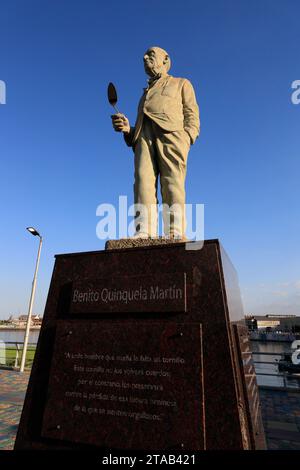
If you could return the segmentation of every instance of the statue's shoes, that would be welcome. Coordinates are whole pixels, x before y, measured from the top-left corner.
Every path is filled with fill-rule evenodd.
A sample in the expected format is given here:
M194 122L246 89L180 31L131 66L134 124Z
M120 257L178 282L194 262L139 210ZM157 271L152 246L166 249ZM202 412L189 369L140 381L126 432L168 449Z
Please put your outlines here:
M137 239L142 238L144 239L151 238L149 234L145 232L138 232L134 234L133 237L130 238Z

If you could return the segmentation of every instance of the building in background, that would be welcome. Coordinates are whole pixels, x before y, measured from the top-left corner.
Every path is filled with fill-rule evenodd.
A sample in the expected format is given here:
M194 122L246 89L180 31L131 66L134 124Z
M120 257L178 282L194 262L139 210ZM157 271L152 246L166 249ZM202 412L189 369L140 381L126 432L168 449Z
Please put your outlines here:
M283 315L269 314L264 316L252 315L248 315L245 317L246 325L250 331L259 330L285 332L291 332L295 333L300 332L300 316L292 315Z
M12 314L7 320L3 320L1 323L2 326L8 328L26 328L27 320L27 315L21 315L16 318L14 318ZM42 323L42 317L38 315L32 315L31 320L31 328L40 328Z

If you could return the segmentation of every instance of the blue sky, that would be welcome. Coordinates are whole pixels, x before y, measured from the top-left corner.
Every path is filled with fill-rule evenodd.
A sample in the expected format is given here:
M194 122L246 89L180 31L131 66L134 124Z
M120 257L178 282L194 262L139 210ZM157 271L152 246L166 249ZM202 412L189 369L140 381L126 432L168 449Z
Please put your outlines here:
M43 313L54 261L54 254L102 249L105 243L96 237L96 207L102 203L117 203L119 195L127 195L132 203L133 165L132 152L112 130L110 116L112 111L106 100L107 83L112 80L117 86L121 111L134 121L138 99L146 82L142 62L143 53L150 45L159 45L168 51L172 60L171 75L188 77L194 85L201 112L201 136L190 152L187 181L187 203L205 203L205 238L219 238L237 269L246 313L291 313L300 315L299 194L299 142L300 106L291 103L292 81L300 79L299 56L300 31L299 24L300 5L298 0L185 0L108 2L92 0L2 0L0 16L0 77L7 85L7 103L0 106L1 203L0 248L0 318L27 312L38 240L26 232L25 227L35 225L44 236L44 240L34 312Z

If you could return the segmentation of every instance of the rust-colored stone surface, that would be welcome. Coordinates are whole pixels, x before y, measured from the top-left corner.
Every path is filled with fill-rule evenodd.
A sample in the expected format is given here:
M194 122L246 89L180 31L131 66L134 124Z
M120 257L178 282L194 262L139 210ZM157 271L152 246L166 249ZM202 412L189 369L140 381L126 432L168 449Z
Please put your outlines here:
M213 449L251 449L264 448L264 436L261 424L256 382L250 377L254 372L246 367L250 365L248 337L244 335L243 312L236 273L228 258L217 240L205 241L202 250L186 250L186 243L176 243L163 246L150 246L57 256L50 287L40 336L16 442L16 449L31 449L103 448L107 445L103 434L96 442L93 438L76 438L68 433L59 437L50 436L46 428L49 415L47 408L52 393L56 393L53 387L55 373L56 350L64 351L64 343L58 336L62 322L71 322L79 338L81 330L85 347L89 348L89 342L86 338L90 336L93 351L98 341L101 349L102 327L104 333L111 324L111 331L123 325L125 339L127 326L137 333L128 333L128 347L133 345L133 336L139 336L139 325L142 339L136 341L139 348L144 343L148 323L150 337L153 325L157 325L157 336L163 335L167 325L182 324L192 329L195 324L202 330L202 372L199 378L199 361L194 364L194 380L197 374L198 385L193 385L188 393L201 394L202 377L204 385L201 397L196 399L194 412L189 411L185 425L189 427L190 445L191 450L200 448ZM71 305L73 286L82 283L88 283L98 279L117 279L127 287L131 277L143 277L152 277L156 280L166 275L170 281L177 278L185 273L185 285L187 304L186 311L164 308L159 312L147 308L147 300L141 300L140 310L136 304L134 311L123 310L121 303L119 311L83 311L79 313L72 313ZM137 438L127 442L127 437L136 435L131 423L129 418L122 429L118 428L119 440L114 441L115 448L149 448L152 443L143 445ZM173 427L161 443L159 449L167 449L175 444ZM125 350L122 342L111 342L111 354L117 354ZM175 379L173 385L178 403L185 392ZM189 355L198 357L197 342L191 339ZM114 433L114 424L105 426L108 433ZM161 347L155 338L153 346L159 352ZM203 406L202 419L199 414L200 401ZM195 415L203 425L195 426ZM148 423L148 433L152 433L152 423ZM53 401L59 406L59 395Z

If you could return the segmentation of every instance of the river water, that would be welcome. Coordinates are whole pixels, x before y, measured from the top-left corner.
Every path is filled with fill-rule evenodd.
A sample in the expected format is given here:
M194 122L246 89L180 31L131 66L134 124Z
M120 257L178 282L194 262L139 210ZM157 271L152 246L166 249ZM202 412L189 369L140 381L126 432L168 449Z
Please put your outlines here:
M24 338L25 330L21 329L0 329L0 341L5 343L10 342L23 342ZM37 343L39 335L40 330L32 330L30 331L29 342L32 343Z

